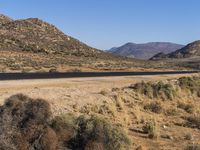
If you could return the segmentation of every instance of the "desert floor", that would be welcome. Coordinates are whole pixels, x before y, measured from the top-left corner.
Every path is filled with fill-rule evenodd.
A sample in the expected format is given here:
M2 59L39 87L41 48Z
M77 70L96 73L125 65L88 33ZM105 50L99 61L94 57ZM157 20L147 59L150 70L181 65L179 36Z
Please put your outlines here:
M187 75L179 75L171 75L149 76L137 76L115 77L104 77L82 78L72 78L64 79L30 80L26 80L4 81L0 81L0 104L3 104L4 100L12 95L21 93L29 96L33 98L41 98L46 100L51 103L52 110L54 114L67 113L73 111L73 106L78 105L76 106L81 107L87 104L95 104L102 103L106 98L99 92L104 91L110 91L114 88L118 88L125 87L137 82L144 81L153 81L162 80L175 79L182 76L189 76Z

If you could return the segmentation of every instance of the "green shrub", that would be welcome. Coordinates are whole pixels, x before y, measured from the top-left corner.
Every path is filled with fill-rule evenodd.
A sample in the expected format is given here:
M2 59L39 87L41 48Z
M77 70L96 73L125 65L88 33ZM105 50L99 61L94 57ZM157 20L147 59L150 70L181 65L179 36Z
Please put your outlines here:
M176 94L176 90L174 88L171 84L166 84L161 81L157 83L146 82L148 83L143 82L139 83L138 83L129 87L129 88L133 88L135 91L140 93L144 95L149 97L150 98L162 98L164 100L173 100L173 98L174 98Z
M198 97L199 95L200 97L200 77L199 77L193 76L195 77L183 77L178 79L179 83L179 85L182 89L189 90L192 94L196 93Z
M150 97L148 98L153 98L153 90L152 83L150 82L146 83L143 81L140 83L135 83L137 84L133 85L133 87L136 91L137 92L138 92L145 95L146 96Z
M176 92L173 86L172 85L167 83L168 84L166 84L161 81L159 82L158 83L153 85L154 89L154 95L157 97L159 97L159 95L162 99L166 100L165 99L173 100L174 96L175 96Z
M79 149L84 147L86 148L89 142L90 143L94 143L99 142L103 144L104 149L108 150L112 149L119 150L128 149L130 144L129 138L128 137L124 131L121 128L113 126L105 120L101 118L94 116L89 117L81 116L78 118L77 118L76 122L78 126L77 134L68 144L71 146L68 148L75 149Z
M78 128L75 121L76 118L75 117L73 114L64 114L66 115L56 116L52 121L51 126L57 134L58 136L59 134L59 141L66 142L73 138L77 133L77 128Z
M158 137L158 133L157 126L155 121L149 121L151 122L146 122L144 126L143 127L143 132L146 134L148 134L148 137L151 139L157 138Z

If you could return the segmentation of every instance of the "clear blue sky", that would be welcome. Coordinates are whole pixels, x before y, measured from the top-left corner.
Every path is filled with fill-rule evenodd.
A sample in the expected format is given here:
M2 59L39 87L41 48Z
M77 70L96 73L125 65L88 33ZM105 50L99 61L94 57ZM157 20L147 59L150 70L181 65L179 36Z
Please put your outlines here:
M155 41L165 41L185 44L200 39L200 0L0 0L0 12L15 19L33 17L37 17L55 25L67 34L72 36L86 43L87 44L100 49L108 49L114 46L118 46L128 42L132 42L139 43Z

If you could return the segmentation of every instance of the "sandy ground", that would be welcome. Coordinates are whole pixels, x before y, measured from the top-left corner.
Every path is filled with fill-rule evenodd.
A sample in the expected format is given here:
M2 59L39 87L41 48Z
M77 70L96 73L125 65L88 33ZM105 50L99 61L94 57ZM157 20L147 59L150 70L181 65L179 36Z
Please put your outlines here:
M22 93L29 96L33 98L41 98L47 100L51 105L52 111L56 114L64 113L68 112L72 112L74 106L81 107L87 104L95 104L102 103L107 98L99 93L102 91L109 91L113 88L118 88L127 86L133 83L142 81L142 80L146 81L150 81L163 80L171 79L187 75L163 75L161 76L138 76L116 77L104 77L82 78L78 78L58 79L36 80L26 80L4 81L0 81L0 104L2 105L5 99L15 94Z

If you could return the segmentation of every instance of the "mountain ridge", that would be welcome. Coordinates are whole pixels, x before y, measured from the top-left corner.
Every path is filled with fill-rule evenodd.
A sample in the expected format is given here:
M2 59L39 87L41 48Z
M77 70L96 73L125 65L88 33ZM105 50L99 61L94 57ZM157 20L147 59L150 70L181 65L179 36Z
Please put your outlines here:
M168 54L157 54L150 59L152 60L167 58L177 59L184 58L189 58L196 57L200 56L200 40L196 40L198 41L195 41L191 43L190 43L184 47L173 52Z
M167 42L151 42L138 44L129 42L121 46L116 48L112 48L112 49L108 51L116 55L120 55L124 56L137 58L140 59L148 59L155 55L156 54L162 52L166 53L166 54L174 51L178 49L183 47L184 46L179 44Z

